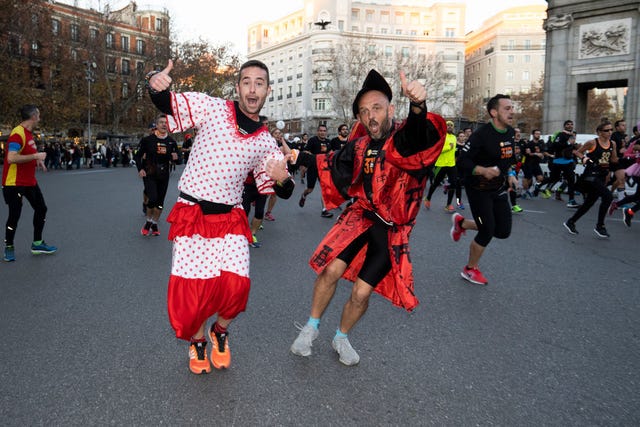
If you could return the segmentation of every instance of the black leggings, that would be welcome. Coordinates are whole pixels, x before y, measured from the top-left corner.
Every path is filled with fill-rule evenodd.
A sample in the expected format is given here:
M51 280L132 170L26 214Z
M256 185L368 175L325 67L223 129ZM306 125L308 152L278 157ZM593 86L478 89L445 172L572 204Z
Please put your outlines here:
M618 206L622 207L624 205L632 203L636 203L631 208L634 213L639 211L640 209L640 183L636 183L636 192L632 195L627 196L617 202Z
M242 197L242 206L248 218L250 213L252 203L255 202L254 211L254 218L258 220L262 220L264 216L265 205L267 200L267 195L260 194L255 184L245 184Z
M605 185L605 177L593 177L584 179L583 185L586 195L584 198L584 202L570 219L571 222L576 222L594 205L598 198L601 198L601 203L598 212L597 226L604 226L605 217L613 198L611 193Z
M472 214L477 225L478 231L474 239L476 243L483 247L487 246L493 237L500 239L505 239L510 236L512 225L512 215L507 190L489 191L483 191L467 188L466 190Z
M34 186L7 186L3 187L3 197L9 209L9 215L6 223L5 234L5 245L13 245L15 234L22 209L22 197L26 198L34 210L33 223L34 229L33 240L38 241L42 240L42 232L45 224L47 208L41 190L37 184Z
M545 178L541 184L541 186L546 184L549 190L560 180L562 175L567 182L568 194L570 199L575 199L575 165L573 162L566 164L557 164L555 163L549 164L549 169L550 173L549 177Z
M147 208L151 209L156 208L162 210L163 208L164 201L168 188L169 180L169 176L165 177L147 177L149 176L143 178L144 186L144 191L148 198Z
M432 196L436 189L442 182L447 175L449 182L449 187L447 193L447 206L451 204L455 192L458 200L461 198L461 188L458 182L457 166L446 166L444 167L437 167L437 172L428 193L427 198L430 202Z
M365 259L362 267L358 275L358 277L374 288L384 278L391 268L391 262L388 247L388 236L389 228L385 225L375 221L372 226L353 241L336 257L349 265L364 245L368 243Z

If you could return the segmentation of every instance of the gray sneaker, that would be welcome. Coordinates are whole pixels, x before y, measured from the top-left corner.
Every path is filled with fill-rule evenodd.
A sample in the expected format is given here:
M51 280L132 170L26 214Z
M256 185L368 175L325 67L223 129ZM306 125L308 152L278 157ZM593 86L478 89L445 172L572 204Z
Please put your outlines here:
M290 351L294 354L306 357L311 355L312 353L311 349L313 341L319 336L319 330L310 325L306 325L301 328L298 336L290 347Z
M345 365L350 366L355 365L359 363L359 356L355 350L354 350L349 341L347 337L341 338L334 337L332 344L333 349L339 354L340 358L339 357L340 362Z

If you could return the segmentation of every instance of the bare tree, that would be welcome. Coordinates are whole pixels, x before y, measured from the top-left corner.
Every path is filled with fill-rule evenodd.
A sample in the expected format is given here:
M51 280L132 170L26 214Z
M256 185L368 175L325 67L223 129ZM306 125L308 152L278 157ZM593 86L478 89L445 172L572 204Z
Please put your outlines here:
M421 53L415 47L397 52L380 51L379 45L372 38L350 39L345 43L337 44L322 58L331 71L330 81L322 70L322 65L316 61L315 66L321 70L314 75L314 89L324 92L331 97L332 109L341 120L348 122L352 117L352 103L361 85L364 78L371 69L375 69L386 77L393 91L397 117L404 117L408 112L408 102L400 96L401 90L399 71L404 71L408 78L418 80L425 85L429 96L429 110L449 116L457 115L459 111L458 102L462 95L461 84L458 80L456 72L447 71L445 59L442 55Z

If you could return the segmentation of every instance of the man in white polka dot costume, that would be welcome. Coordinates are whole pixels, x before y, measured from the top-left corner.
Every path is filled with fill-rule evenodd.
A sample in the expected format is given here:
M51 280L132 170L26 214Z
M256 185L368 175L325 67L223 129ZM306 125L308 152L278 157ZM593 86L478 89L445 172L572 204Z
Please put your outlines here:
M260 122L259 113L270 91L268 68L263 62L253 60L244 63L240 68L236 89L238 101L225 100L194 92L179 93L169 92L173 63L171 59L164 70L147 75L148 87L153 103L168 116L169 130L174 133L196 128L197 135L193 142L189 160L179 181L180 196L167 220L170 224L169 239L173 241L172 269L168 288L168 309L170 322L179 339L189 340L190 370L195 374L208 373L211 369L206 350L205 328L208 318L218 313L217 320L207 332L212 343L211 361L216 369L229 368L231 360L227 328L233 319L246 308L250 288L249 267L249 244L252 238L246 214L242 208L243 183L251 171L260 193L289 198L295 186L285 166L291 156L284 156L268 129Z

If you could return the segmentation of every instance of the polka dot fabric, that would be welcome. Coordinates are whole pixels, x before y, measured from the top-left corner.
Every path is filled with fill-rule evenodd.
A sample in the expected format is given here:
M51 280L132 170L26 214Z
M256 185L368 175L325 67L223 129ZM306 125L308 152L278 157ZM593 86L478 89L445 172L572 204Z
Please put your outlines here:
M191 152L189 161L179 181L179 190L199 199L231 205L240 205L242 201L243 182L249 174L253 170L257 186L263 194L273 194L273 183L265 173L266 164L269 159L281 160L283 156L275 140L265 127L253 134L243 135L238 130L235 117L235 110L233 102L197 93L173 94L174 117L169 116L170 131L184 131L194 126L198 131Z
M242 235L228 235L222 238L204 238L197 234L190 237L176 237L173 242L173 258L171 274L191 279L198 278L204 279L218 277L222 271L228 271L244 277L249 277L249 247L246 237Z

